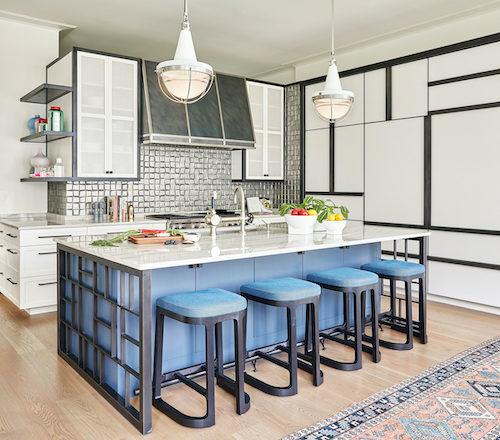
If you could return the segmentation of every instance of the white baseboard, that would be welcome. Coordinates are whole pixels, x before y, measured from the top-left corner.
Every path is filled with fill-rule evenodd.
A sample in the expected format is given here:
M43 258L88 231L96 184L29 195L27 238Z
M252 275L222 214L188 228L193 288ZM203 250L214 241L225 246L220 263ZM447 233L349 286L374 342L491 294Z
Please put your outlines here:
M500 315L500 308L493 306L486 305L442 296L428 293L427 297L428 301L431 301L439 303L447 304L468 309L492 314L496 315ZM398 298L404 298L404 289L399 287L396 288ZM418 290L412 289L412 296L414 300L418 301ZM389 291L386 287L383 293L389 295Z
M53 306L35 307L37 308L26 309L25 311L30 315L36 315L46 313L53 312L57 311L57 306L55 305L51 305Z
M475 303L467 301L450 298L432 294L428 294L428 301L432 301L456 306L469 309L488 313L498 315L500 316L500 308L492 306Z

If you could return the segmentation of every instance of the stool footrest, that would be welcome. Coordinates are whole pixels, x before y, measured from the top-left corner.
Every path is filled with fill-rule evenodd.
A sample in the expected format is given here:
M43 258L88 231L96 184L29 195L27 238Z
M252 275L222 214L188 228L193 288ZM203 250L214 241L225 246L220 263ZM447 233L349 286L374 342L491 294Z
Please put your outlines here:
M290 367L289 363L282 360L278 359L273 356L266 353L265 352L257 351L256 354L257 355L262 358L279 366L286 369L289 369ZM280 346L278 348L283 351L287 352L287 348Z
M175 373L175 378L179 380L181 382L188 386L192 389L205 397L207 396L207 390L196 382L188 377L180 373Z
M217 385L223 389L227 392L236 396L237 394L237 390L236 381L225 375L221 374L217 374L216 378L217 380ZM245 401L245 405L248 405L248 410L250 402L250 397L245 391L244 395ZM245 411L242 412L246 412L246 409Z
M329 335L324 333L320 333L320 337L323 337L334 342L336 342L353 348L357 347L354 341L347 339L343 339L333 335ZM373 354L373 348L370 346L363 344L362 345L362 350L367 353L372 354ZM374 342L372 338L366 335L363 335L362 340L370 343ZM345 333L349 334L352 332L347 332Z
M161 398L155 398L153 401L153 406L171 418L178 423L184 426L192 428L203 428L213 426L215 422L214 417L207 414L201 417L190 416L183 413L171 405L167 403Z

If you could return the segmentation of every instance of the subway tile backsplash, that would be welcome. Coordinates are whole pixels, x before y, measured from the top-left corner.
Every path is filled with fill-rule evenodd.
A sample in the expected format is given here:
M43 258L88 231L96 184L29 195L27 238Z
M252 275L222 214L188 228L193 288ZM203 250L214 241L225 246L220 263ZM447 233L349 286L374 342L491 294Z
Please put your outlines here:
M212 191L218 191L218 207L223 208L235 208L233 201L233 190L236 185L231 180L231 152L226 150L201 148L191 148L161 145L142 145L140 158L141 180L133 182L121 181L100 181L52 182L48 184L48 212L68 216L80 216L92 214L91 203L101 200L107 195L118 194L133 202L136 213L142 214L164 212L176 210L190 211L206 209L210 202ZM300 196L300 92L298 84L286 88L285 181L279 182L242 182L247 196L265 196L270 198L276 207L284 201L296 201Z

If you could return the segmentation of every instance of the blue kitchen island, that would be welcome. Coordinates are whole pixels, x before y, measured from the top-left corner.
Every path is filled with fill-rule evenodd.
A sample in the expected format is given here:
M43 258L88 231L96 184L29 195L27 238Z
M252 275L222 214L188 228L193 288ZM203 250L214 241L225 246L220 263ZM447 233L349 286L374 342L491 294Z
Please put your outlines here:
M423 230L365 225L361 222L350 221L340 238L321 232L303 236L288 235L284 224L245 232L221 232L216 237L205 235L196 244L160 245L138 245L124 243L116 247L97 247L89 245L96 236L58 240L58 353L66 361L137 428L144 435L152 430L152 374L155 304L159 297L170 294L217 287L238 293L242 284L261 279L289 276L304 279L310 272L342 266L358 267L381 257L381 243L385 241L410 240L418 242L418 259L426 265L429 231ZM203 328L168 320L165 326L163 371L165 385L173 383L176 370L192 376L203 372L205 332ZM248 309L247 356L250 360L257 349L270 352L286 339L286 310L250 303ZM319 314L320 330L336 328L342 322L342 296L333 294L322 295ZM233 331L224 331L224 361L229 367L234 359ZM304 341L305 310L297 316L298 341ZM425 334L425 318L414 322L415 332ZM426 283L424 279L419 300L425 304Z

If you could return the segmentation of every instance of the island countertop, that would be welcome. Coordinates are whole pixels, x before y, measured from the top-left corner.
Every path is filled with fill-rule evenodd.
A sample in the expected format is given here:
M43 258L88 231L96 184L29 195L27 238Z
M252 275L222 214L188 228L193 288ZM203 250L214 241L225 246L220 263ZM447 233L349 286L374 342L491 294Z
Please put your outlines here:
M374 243L401 239L416 238L430 235L429 230L421 229L365 225L362 221L348 221L347 225L343 232L342 236L327 235L325 231L307 235L288 235L286 225L274 225L266 229L256 229L246 232L245 236L238 232L221 232L215 237L208 235L202 235L201 239L196 244L160 245L136 245L126 242L114 247L97 247L90 244L97 237L75 237L65 240L57 240L61 247L71 249L136 270L140 271L241 259L315 250Z

